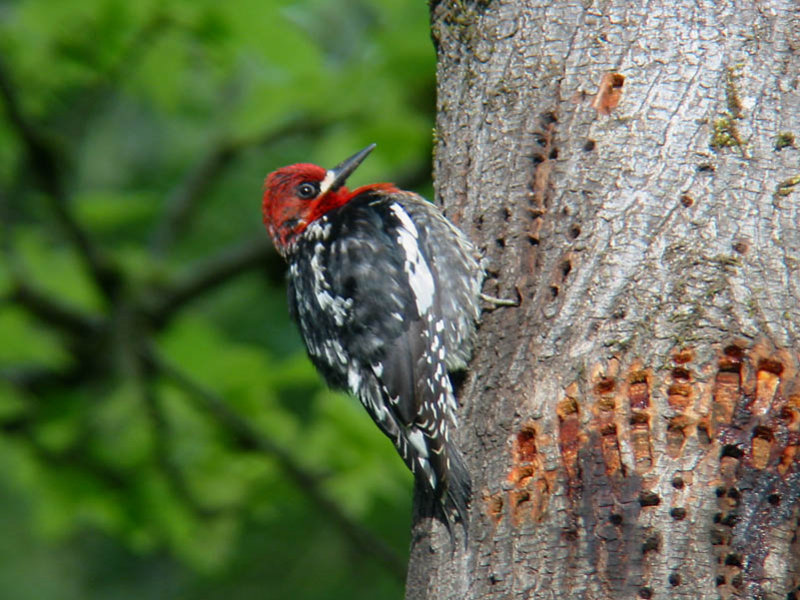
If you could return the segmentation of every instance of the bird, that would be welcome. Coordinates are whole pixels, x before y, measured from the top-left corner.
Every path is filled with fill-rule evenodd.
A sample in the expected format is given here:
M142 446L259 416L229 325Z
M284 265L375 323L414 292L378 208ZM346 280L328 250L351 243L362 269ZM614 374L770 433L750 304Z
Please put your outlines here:
M276 249L288 264L287 291L289 314L297 324L311 361L330 387L355 394L410 469L430 515L444 523L453 538L453 523L460 523L467 539L472 482L468 467L454 439L458 406L448 373L464 369L471 355L480 309L479 301L484 277L480 254L466 236L434 205L417 194L388 183L376 183L349 190L344 183L376 146L371 144L330 169L304 162L280 168L266 176L262 201L263 221Z

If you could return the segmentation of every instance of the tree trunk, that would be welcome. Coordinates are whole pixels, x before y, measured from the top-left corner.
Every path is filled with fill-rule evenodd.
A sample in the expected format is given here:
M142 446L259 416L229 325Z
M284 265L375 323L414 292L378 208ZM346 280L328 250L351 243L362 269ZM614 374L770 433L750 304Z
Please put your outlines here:
M486 253L489 277L485 293L522 300L521 306L485 312L470 373L460 387L461 425L458 436L475 480L469 543L451 548L446 531L421 519L415 525L406 598L795 598L800 582L800 543L797 538L800 491L800 380L797 373L800 326L800 155L792 133L800 134L800 14L794 1L543 2L531 0L441 1L432 5L433 36L438 50L437 192L448 213Z

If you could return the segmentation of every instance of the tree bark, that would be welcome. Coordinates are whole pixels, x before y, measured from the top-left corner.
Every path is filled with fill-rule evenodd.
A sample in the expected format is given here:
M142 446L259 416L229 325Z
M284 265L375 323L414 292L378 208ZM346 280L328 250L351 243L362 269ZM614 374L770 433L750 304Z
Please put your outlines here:
M451 547L445 529L422 518L415 522L406 598L796 598L800 581L800 543L797 539L800 491L800 345L800 155L793 134L800 136L800 13L794 1L547 2L530 0L442 1L432 3L432 31L438 54L438 109L435 169L438 200L487 255L487 294L522 299L521 306L485 312L471 370L460 387L461 425L457 436L474 475L469 544Z

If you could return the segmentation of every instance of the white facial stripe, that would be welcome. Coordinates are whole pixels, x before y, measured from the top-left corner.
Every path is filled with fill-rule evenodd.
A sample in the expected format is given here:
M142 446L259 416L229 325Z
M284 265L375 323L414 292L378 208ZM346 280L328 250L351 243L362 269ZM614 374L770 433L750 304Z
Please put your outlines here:
M319 196L320 196L326 193L334 182L335 178L335 174L333 170L328 170L324 178L320 183L320 191Z

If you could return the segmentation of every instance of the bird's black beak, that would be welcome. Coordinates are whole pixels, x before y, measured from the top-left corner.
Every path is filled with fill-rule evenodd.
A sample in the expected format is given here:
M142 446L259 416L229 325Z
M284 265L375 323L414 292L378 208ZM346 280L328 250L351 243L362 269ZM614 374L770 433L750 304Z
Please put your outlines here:
M341 187L347 179L356 169L377 145L373 143L342 162L329 171L334 174L334 179L328 189L334 191Z

